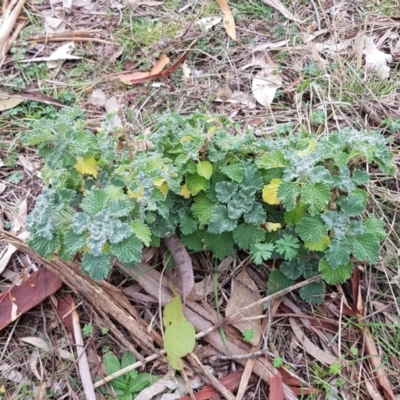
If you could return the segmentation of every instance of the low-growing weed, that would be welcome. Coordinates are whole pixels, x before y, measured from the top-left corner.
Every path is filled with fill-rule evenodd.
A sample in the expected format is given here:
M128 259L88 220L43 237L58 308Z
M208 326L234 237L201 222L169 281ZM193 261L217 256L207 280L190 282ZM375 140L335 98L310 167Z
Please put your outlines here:
M303 287L299 295L307 302L319 304L324 300L325 283L334 284L346 281L352 273L355 260L372 264L377 263L381 242L386 236L383 221L367 213L368 192L364 189L370 179L364 165L373 164L388 175L394 172L392 156L385 139L379 132L363 132L348 128L319 138L310 134L271 139L261 138L222 117L199 114L183 117L174 114L162 116L148 142L137 140L130 147L117 150L118 135L112 125L112 117L96 135L87 129L83 114L77 107L60 110L57 120L40 120L22 140L27 145L37 145L46 162L41 173L47 187L39 198L26 224L31 234L29 245L41 255L50 258L56 251L64 260L70 260L79 252L82 256L81 269L96 280L104 279L110 274L113 257L133 268L140 261L143 246L158 246L162 238L177 233L189 251L209 250L216 259L223 259L237 250L249 252L255 265L274 258L280 267L270 273L267 293L272 294L291 285L299 278L307 279L321 273L323 279Z

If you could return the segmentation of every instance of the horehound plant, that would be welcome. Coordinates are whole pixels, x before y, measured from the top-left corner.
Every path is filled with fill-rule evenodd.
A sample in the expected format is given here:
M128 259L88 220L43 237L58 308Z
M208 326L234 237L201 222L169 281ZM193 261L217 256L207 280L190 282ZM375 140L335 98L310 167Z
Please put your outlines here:
M368 194L365 188L369 180L368 165L375 164L383 173L394 173L392 157L385 138L378 131L364 132L348 129L320 137L302 134L282 139L261 138L222 117L197 114L185 117L173 114L161 116L146 149L117 146L119 139L109 119L96 134L88 130L83 113L77 108L66 108L60 111L55 121L40 120L23 140L27 146L37 145L45 163L41 173L46 186L28 220L29 244L41 256L50 257L55 253L67 261L80 252L82 270L96 280L106 279L111 270L113 257L133 268L140 260L143 246L158 246L161 239L176 232L190 251L209 250L217 260L230 255L236 250L248 251L255 265L274 258L279 267L269 274L268 292L272 293L290 285L299 278L307 279L320 273L323 279L303 287L300 291L301 298L311 303L322 303L326 284L342 283L349 278L357 260L372 264L377 262L381 243L385 236L384 223L374 215L367 214Z

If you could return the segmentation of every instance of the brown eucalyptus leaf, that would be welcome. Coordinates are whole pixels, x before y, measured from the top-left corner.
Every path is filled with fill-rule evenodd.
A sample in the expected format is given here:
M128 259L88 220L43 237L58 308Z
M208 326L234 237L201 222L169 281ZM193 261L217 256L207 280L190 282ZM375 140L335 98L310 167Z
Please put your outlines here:
M261 299L257 286L244 268L234 281L234 286L232 294L228 301L226 308L226 316L232 315L238 310L248 305ZM262 333L260 320L254 320L248 318L259 316L263 314L263 307L261 304L250 308L241 313L242 320L231 324L243 333L245 330L252 329L254 330L254 335L250 343L257 346L261 341Z

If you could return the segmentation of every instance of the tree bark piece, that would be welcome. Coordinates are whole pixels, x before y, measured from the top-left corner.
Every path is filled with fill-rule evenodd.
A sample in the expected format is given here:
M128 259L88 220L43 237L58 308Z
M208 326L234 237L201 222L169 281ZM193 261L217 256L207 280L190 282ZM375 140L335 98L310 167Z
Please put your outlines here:
M42 302L46 298L61 288L62 282L57 276L50 271L45 269L40 269L32 274L19 286L13 288L8 291L1 293L0 298L0 331L17 318Z

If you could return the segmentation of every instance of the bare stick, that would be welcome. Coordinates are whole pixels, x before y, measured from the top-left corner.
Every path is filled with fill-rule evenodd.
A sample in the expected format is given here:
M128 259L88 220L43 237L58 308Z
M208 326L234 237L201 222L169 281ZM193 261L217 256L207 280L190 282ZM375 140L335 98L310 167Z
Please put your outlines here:
M0 68L3 63L5 59L6 55L7 49L10 45L9 43L10 39L10 35L14 27L22 8L27 0L12 0L0 20Z

